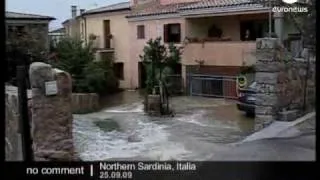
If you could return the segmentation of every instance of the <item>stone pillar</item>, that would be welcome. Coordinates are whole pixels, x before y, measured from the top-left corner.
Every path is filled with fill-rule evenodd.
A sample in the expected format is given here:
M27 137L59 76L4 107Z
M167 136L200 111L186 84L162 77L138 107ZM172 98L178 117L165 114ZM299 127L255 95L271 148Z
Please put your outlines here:
M61 71L54 69L50 65L38 62L31 64L29 73L30 75L30 80L32 91L32 133L34 153L36 161L42 160L47 161L55 160L60 161L67 161L76 160L73 143L72 132L72 121L73 121L71 104L72 100L71 98L72 90L72 83L70 75L66 72ZM45 91L45 81L57 81L57 95L46 96Z
M284 17L284 13L280 12L274 12L274 26L275 32L281 42L283 41L283 31Z
M256 104L255 113L256 114L255 121L255 130L259 130L265 127L270 124L277 119L277 115L278 107L277 109L278 101L278 97L276 89L277 85L277 81L278 75L281 70L282 63L280 63L280 51L277 47L279 46L279 42L277 38L259 38L257 40L256 59L257 57L256 66L256 71L255 80L257 84Z

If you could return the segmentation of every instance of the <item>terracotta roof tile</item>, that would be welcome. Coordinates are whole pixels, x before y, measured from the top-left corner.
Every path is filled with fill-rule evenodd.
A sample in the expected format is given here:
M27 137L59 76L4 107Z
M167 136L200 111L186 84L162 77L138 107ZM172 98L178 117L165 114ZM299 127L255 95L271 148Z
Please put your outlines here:
M207 8L222 7L239 6L261 6L263 5L258 4L252 0L204 0L200 2L187 6L185 6L178 9L181 10L185 10L198 9Z
M257 1L261 1L262 3L266 0L210 0L203 0L201 1L195 2L181 3L165 5L162 5L158 2L152 2L140 5L133 7L132 8L131 14L126 17L150 16L150 15L171 14L178 13L179 11L188 10L198 9L209 8L216 8L220 11L224 9L228 11L228 8L239 8L239 10L244 9L251 8L249 9L261 8L265 7L261 4L257 3ZM275 0L270 0L273 1Z
M122 3L110 4L112 5L105 6L98 8L93 9L85 11L83 14L87 14L100 13L114 11L129 9L130 9L130 2L120 2Z
M180 3L174 4L162 5L158 2L149 2L151 3L140 4L142 5L137 5L132 7L130 15L127 16L129 17L146 16L164 14L173 14L178 12L177 10L181 7L197 3L198 2Z

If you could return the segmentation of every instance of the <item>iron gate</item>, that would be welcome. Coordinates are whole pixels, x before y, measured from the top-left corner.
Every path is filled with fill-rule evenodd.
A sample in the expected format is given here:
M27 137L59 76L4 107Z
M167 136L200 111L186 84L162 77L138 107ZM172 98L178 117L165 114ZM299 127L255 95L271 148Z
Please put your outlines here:
M193 74L189 74L189 82L188 84L189 88L189 92L191 96L198 96L211 97L224 98L233 99L237 98L237 77L235 76L223 76L209 75Z

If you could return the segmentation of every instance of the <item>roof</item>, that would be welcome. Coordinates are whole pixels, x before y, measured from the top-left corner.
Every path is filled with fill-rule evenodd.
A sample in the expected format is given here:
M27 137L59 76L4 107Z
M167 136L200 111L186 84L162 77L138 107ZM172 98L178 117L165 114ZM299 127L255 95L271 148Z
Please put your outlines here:
M6 19L19 19L19 20L24 19L33 20L31 19L40 20L55 20L55 18L53 17L40 15L32 14L23 13L11 12L6 11L6 15L5 13Z
M165 14L171 14L178 13L178 9L184 6L195 4L198 2L179 3L163 5L162 6L159 2L155 1L156 2L152 2L134 6L132 9L131 13L126 17L132 17L147 16Z
M152 2L140 5L136 5L136 6L132 8L132 10L131 14L127 16L129 18L134 17L145 16L156 15L167 14L171 14L178 13L182 11L189 10L212 9L210 10L224 11L239 10L239 11L243 10L265 8L262 4L255 3L251 0L202 0L202 1L183 3L170 4L166 5L162 5L158 2Z
M111 4L113 5L104 6L102 7L89 10L88 10L83 13L84 15L89 14L94 14L107 12L111 12L125 10L130 10L130 2L120 2L122 3Z
M189 6L181 7L180 10L187 10L196 9L207 8L220 7L233 6L237 6L253 4L252 0L204 0L197 3L193 4Z
M60 28L50 31L50 33L64 33L65 32L65 28L63 27L61 28Z

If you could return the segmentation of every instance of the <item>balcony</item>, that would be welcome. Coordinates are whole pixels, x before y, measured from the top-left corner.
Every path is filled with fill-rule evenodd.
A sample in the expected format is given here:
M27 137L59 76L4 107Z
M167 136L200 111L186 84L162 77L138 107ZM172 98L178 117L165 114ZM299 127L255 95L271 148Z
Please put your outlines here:
M98 36L94 36L93 38L93 34L91 38L91 39L93 43L93 47L96 51L96 52L100 53L109 52L114 52L113 44L112 40L112 36L104 37Z
M213 42L190 42L185 45L184 50L182 56L182 63L185 65L197 65L199 61L203 61L203 65L218 66L250 66L256 62L255 53L256 45L255 41L215 41Z

